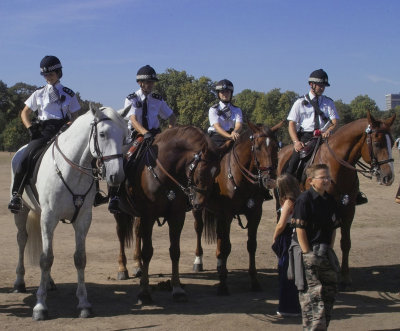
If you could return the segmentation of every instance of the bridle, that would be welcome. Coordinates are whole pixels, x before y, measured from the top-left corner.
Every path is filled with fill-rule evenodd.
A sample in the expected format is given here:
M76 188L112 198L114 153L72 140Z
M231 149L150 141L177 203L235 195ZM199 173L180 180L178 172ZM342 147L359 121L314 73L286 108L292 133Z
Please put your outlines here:
M186 186L182 184L169 173L154 154L154 153L150 145L146 152L147 167L150 172L153 176L159 183L162 187L163 184L158 176L155 171L154 167L151 166L149 156L154 160L161 171L163 173L173 182L175 183L188 198L191 206L193 207L196 192L204 194L208 191L207 190L200 188L194 184L194 174L196 169L198 165L202 159L202 151L195 153L193 158L190 162L190 164L188 167L188 172L186 176L187 178L187 182ZM173 190L167 190L166 194L167 198L171 201L175 199L176 195Z
M91 140L93 139L94 152L90 151L92 155L96 155L97 163L96 161L97 168L87 167L82 166L72 161L64 154L59 146L58 141L59 135L56 136L52 149L52 153L53 161L57 174L65 186L72 195L75 208L74 214L71 220L71 224L75 221L87 195L90 191L93 185L96 180L104 179L106 175L106 169L103 162L116 158L122 158L124 154L115 154L104 156L99 146L98 139L98 133L97 124L103 121L111 120L109 117L105 117L100 119L94 119L91 123L91 130L89 136L89 149ZM66 182L56 162L55 155L55 148L57 150L66 162L73 168L92 179L91 183L87 191L83 194L75 194Z
M239 157L236 150L236 142L234 145L231 152L237 165L238 165L240 171L244 177L249 182L254 185L258 184L261 188L263 185L263 174L269 174L273 173L276 168L275 166L265 167L261 167L259 161L257 157L255 142L257 138L269 138L268 134L262 133L257 133L249 136L251 143L251 152L254 162L257 174L255 174L249 170L240 162ZM228 156L229 163L228 170L228 177L231 181L236 191L237 187L233 175L231 171L230 160L230 156Z
M360 173L366 177L371 178L380 174L380 166L387 163L394 162L394 158L390 158L385 160L379 161L375 155L372 143L372 133L381 133L385 134L387 141L387 145L389 149L389 141L390 137L387 131L380 129L372 129L370 125L368 125L365 131L366 135L367 135L366 139L366 143L368 147L369 154L371 162L370 165L365 164L361 161L357 161L357 164L363 169L358 169L353 166L345 160L339 159L329 145L328 140L329 139L325 139L325 142L328 148L329 152L333 155L337 162L350 169Z

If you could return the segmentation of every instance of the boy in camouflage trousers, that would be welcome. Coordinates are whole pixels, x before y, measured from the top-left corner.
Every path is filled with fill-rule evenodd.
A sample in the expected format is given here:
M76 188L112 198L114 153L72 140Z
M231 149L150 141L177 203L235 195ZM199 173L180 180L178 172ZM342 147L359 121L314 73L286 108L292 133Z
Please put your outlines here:
M316 164L307 169L307 180L310 185L310 189L302 193L296 201L293 216L292 223L295 227L296 231L293 236L293 241L300 245L305 278L304 283L304 289L299 291L299 299L302 311L303 330L326 330L329 324L337 290L338 269L336 256L333 250L336 228L340 226L339 221L336 217L337 205L333 197L327 193L331 180L328 167L324 164Z

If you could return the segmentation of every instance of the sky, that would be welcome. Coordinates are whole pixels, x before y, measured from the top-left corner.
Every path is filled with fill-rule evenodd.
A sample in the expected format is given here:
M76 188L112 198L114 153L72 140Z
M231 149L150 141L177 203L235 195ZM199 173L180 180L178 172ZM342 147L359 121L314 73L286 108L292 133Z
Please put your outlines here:
M122 108L126 96L137 90L136 73L141 66L149 64L160 74L169 68L186 72L196 78L204 76L216 81L226 78L232 81L235 87L235 94L247 89L264 92L277 88L303 94L308 90L307 79L313 70L323 68L328 74L331 86L324 93L333 99L349 103L358 95L367 95L375 101L380 109L385 110L385 94L400 92L400 67L399 63L400 45L400 1L394 0L302 0L71 0L57 1L35 0L0 0L0 79L9 87L19 82L40 86L45 84L38 65L45 55L55 55L61 60L63 67L62 84L81 94L82 99L96 101L116 109Z

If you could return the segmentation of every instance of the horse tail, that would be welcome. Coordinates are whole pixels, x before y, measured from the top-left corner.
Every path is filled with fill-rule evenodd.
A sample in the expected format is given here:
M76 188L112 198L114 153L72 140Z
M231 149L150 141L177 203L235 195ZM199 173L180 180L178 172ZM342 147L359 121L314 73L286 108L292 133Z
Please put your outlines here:
M133 240L133 223L134 218L129 215L124 213L120 213L115 215L115 218L117 222L117 231L120 243L124 243L126 247L131 247ZM135 223L136 225L136 220Z
M27 218L26 228L28 235L26 246L26 254L31 265L39 266L40 262L40 256L42 252L42 241L40 221L40 214L35 213L30 211Z
M202 218L203 216L204 230L204 237L206 241L208 244L217 242L216 241L216 237L217 239L216 233L216 229L217 219L214 214L206 209L203 209L203 213Z

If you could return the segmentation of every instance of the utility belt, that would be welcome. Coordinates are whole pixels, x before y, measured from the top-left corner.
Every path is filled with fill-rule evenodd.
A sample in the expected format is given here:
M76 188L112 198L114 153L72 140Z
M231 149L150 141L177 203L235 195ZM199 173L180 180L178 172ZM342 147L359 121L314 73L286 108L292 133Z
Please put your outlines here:
M322 133L323 132L319 129L317 129L313 131L303 131L297 132L297 135L300 141L305 142L313 138L313 137L317 137L321 135Z
M161 133L161 129L159 128L153 128L148 130L152 135L153 137L160 133ZM139 132L135 129L132 129L131 138L132 141L134 141L139 134L140 136Z

